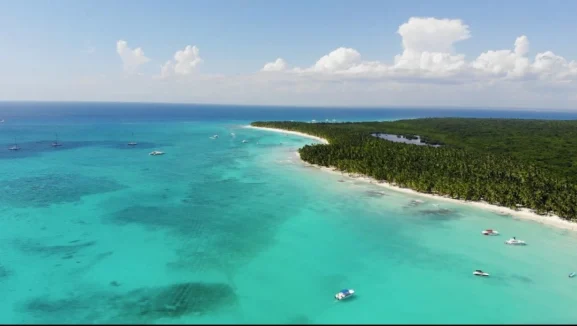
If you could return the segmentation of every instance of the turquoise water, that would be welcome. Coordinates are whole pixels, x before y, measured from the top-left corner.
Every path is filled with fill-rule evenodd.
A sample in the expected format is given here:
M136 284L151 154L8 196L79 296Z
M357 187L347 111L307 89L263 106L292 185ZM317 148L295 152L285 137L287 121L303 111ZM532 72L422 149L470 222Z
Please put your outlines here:
M306 166L295 155L296 149L314 140L242 127L251 120L238 119L239 111L219 117L166 115L153 110L154 115L84 116L13 114L0 127L0 140L9 145L15 137L22 148L21 152L0 151L0 224L0 323L457 323L576 323L577 311L571 307L576 298L577 280L566 275L577 268L576 233L498 215L476 208L399 193ZM246 115L250 118L319 119L319 111L264 114L250 110ZM354 288L358 296L336 303L333 295L343 288ZM528 242L526 247L505 246L503 242L513 235ZM384 119L402 117L402 113L386 111L365 114ZM480 232L488 227L499 230L502 236L484 237ZM64 147L53 149L49 145L56 131ZM472 271L480 268L492 274L489 278L473 277ZM166 151L165 156L148 156L153 149ZM133 138L140 144L132 149L124 145ZM354 121L355 112L337 113ZM406 112L406 117L418 117L423 112ZM425 200L421 205L410 206L413 199ZM219 140L208 138L219 133Z

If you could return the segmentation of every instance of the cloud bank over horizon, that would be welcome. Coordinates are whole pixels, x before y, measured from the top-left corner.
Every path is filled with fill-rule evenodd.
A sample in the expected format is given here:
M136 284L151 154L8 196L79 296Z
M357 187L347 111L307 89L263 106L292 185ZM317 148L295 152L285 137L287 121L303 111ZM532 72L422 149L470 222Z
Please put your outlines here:
M465 55L456 53L454 47L457 43L471 38L470 28L459 19L444 19L412 17L398 28L397 32L402 38L403 52L395 56L392 64L376 61L364 61L356 49L341 47L320 58L315 64L307 68L295 67L291 69L282 57L273 62L264 65L262 72L272 71L290 73L321 73L351 78L374 78L419 81L415 79L450 79L463 82L490 82L500 80L518 81L523 80L540 80L552 83L560 83L574 82L577 78L577 62L567 60L551 51L539 53L531 60L528 56L530 42L527 36L521 34L512 44L512 49L488 50L470 62L466 60ZM277 64L274 69L269 69L278 62L283 62L282 66Z

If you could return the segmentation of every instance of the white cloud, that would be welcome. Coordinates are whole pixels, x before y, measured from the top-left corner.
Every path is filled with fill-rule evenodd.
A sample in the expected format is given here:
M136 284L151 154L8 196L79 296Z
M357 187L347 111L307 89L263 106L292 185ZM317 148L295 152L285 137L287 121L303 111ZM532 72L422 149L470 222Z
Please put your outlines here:
M568 62L565 58L556 55L550 51L545 51L547 52L537 54L533 63L531 66L533 72L539 75L543 79L570 80L574 81L577 77L577 63L575 60Z
M402 38L402 43L404 50L418 53L427 52L451 53L454 51L453 46L456 42L470 38L469 27L460 20L456 19L447 19L425 18L412 17L398 28L397 32Z
M265 64L261 71L270 72L274 72L283 71L287 69L287 64L285 60L281 58L277 58L274 62L270 62Z
M340 47L319 59L315 64L310 70L320 72L335 72L340 71L347 70L357 65L361 62L361 56L359 52L352 48L348 48Z
M419 70L435 73L441 75L457 71L465 66L465 59L464 55L454 55L454 44L460 41L470 38L469 27L460 20L453 19L418 18L414 17L399 27L397 33L402 37L403 53L394 57L394 69Z
M530 64L529 59L525 56L529 50L529 42L527 37L524 35L517 38L515 42L515 47L513 51L509 50L490 50L481 54L476 60L471 63L471 67L482 73L486 73L491 75L505 77L509 78L514 77L521 77L530 72Z
M179 75L188 75L192 73L197 66L203 62L202 58L200 56L199 52L199 48L195 46L188 45L182 50L177 51L174 56L174 63L169 60L165 64L161 66L161 77L166 77L170 76L174 74Z
M133 72L141 65L151 60L145 56L143 51L140 47L133 50L128 47L127 42L123 40L117 41L116 49L123 63L124 70L127 72Z
M574 60L570 62L550 51L537 54L533 62L527 56L529 52L529 39L524 34L516 39L512 50L489 50L481 54L471 62L467 62L465 55L456 52L454 44L471 38L470 27L458 19L445 19L412 17L398 28L397 32L402 38L403 52L395 56L391 65L380 61L362 61L360 52L351 48L341 47L320 58L315 64L308 68L280 69L274 70L303 74L320 73L333 75L337 78L351 77L356 78L386 78L413 82L443 79L447 82L483 82L490 83L495 80L504 79L531 79L573 81L577 76L577 64ZM274 63L268 63L265 67L272 70Z

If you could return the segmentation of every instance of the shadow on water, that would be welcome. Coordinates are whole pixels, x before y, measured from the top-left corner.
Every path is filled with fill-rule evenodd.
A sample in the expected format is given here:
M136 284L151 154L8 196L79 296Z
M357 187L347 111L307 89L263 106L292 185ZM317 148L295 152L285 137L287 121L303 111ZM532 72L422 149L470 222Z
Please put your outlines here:
M286 323L289 324L293 324L297 325L299 324L301 325L312 324L312 320L307 316L302 314L298 314L289 318Z
M21 149L17 151L12 151L7 149L13 144L6 144L5 149L0 147L0 159L28 158L41 155L47 152L63 151L81 148L92 147L111 148L121 150L136 150L140 149L145 150L153 149L161 147L168 147L172 144L159 144L148 142L140 142L135 146L129 146L127 141L120 142L118 141L68 141L70 142L63 141L59 147L51 147L52 141L40 141L36 142L28 142L18 143L18 145Z
M445 221L458 220L464 217L459 213L457 211L444 208L436 208L434 209L424 209L418 211L421 216L424 216L432 220L439 221Z
M30 255L38 255L44 257L50 257L58 255L62 256L63 259L67 259L67 257L72 257L77 254L84 249L92 247L97 243L95 241L79 242L74 243L70 244L58 245L43 245L38 242L27 240L17 240L14 244L18 250L25 254Z
M12 272L5 266L0 264L0 282L4 281L2 280L6 278L7 278L12 275Z
M380 198L384 196L389 196L386 192L377 190L369 190L364 192L367 197L376 198Z
M106 178L99 178L91 177L75 174L46 174L36 176L24 177L3 181L0 190L0 204L16 207L45 207L55 204L67 203L79 201L82 196L111 192L127 188L114 181Z
M175 318L187 315L201 315L213 312L225 307L235 305L238 299L236 293L228 284L220 283L186 282L160 287L151 287L141 288L124 293L112 292L101 292L97 293L90 291L85 292L79 291L74 295L63 298L37 297L22 303L21 309L34 320L30 322L57 323L142 323L149 324L165 318Z

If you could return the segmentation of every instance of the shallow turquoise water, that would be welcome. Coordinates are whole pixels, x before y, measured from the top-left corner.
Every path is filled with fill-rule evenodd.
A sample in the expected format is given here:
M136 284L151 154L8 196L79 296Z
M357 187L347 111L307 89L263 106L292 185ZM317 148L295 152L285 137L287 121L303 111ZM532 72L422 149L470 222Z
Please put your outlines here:
M297 148L314 141L300 137L244 128L245 121L123 121L94 122L3 126L0 137L7 144L16 132L22 149L21 153L3 152L0 156L2 169L0 195L0 323L137 323L576 323L577 311L571 307L576 297L577 281L566 276L577 267L576 234L498 215L476 208L423 198L423 205L409 206L414 197L304 166L294 154ZM337 303L332 296L342 288L355 288L357 297ZM527 247L507 247L503 242L512 235L529 242ZM64 146L55 150L47 146L54 131L58 131ZM479 233L488 227L500 230L502 236L484 237ZM472 271L480 268L492 274L490 278L474 278ZM126 146L133 131L139 144L134 149ZM164 150L167 155L155 157L147 155L152 149ZM180 302L183 313L166 310ZM219 140L208 139L213 134L220 134Z

